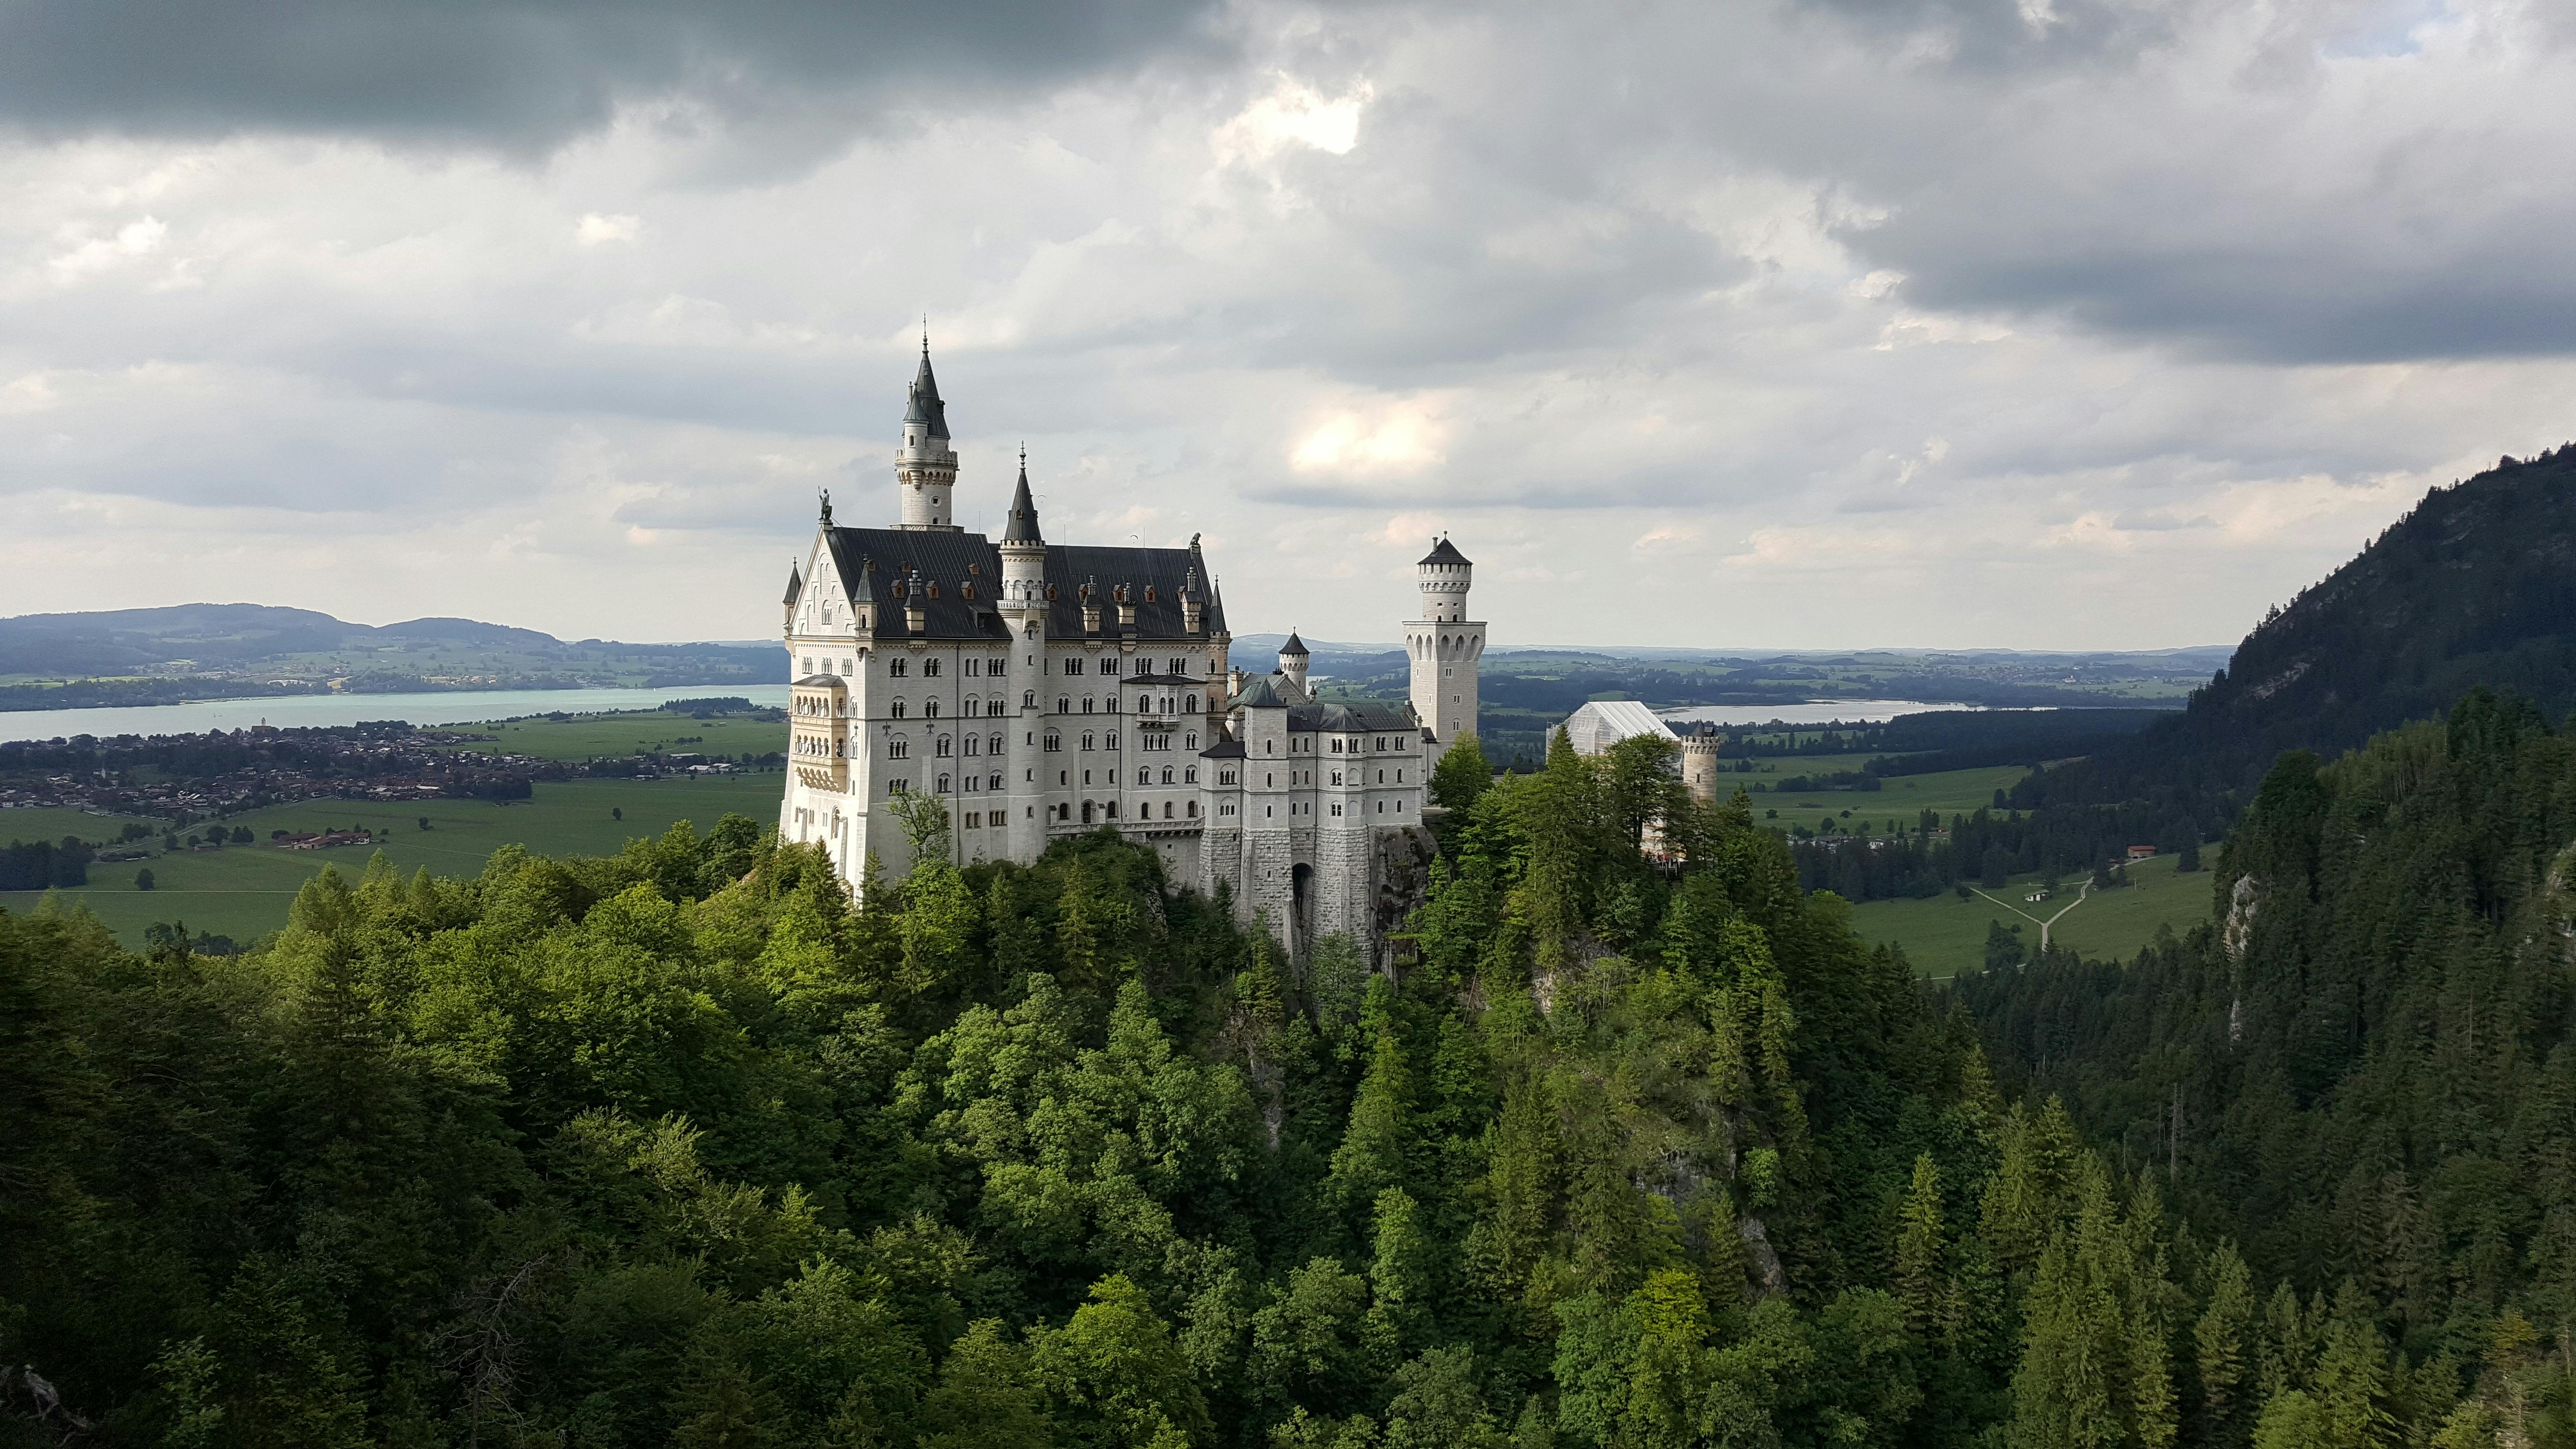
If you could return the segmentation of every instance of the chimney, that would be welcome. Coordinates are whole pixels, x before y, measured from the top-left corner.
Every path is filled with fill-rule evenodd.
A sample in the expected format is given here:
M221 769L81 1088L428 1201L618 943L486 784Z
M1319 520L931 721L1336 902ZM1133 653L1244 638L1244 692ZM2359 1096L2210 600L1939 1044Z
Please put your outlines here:
M1123 583L1113 591L1118 610L1119 625L1122 631L1131 632L1135 629L1137 618L1137 592L1133 584Z

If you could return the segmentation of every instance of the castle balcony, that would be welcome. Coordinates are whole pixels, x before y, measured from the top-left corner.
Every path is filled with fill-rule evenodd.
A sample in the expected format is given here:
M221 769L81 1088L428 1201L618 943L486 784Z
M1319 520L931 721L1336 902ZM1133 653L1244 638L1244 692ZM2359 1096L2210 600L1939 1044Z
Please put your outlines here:
M849 782L848 751L849 694L845 682L837 675L811 675L791 684L788 762L802 784L813 789L846 791Z

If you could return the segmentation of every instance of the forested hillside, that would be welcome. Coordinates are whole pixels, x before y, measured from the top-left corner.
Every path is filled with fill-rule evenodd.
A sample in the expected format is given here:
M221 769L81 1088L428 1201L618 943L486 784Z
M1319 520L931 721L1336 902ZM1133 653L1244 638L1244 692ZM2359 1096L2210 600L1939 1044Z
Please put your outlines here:
M2438 718L2473 687L2512 689L2532 699L2554 720L2576 706L2576 443L2525 461L2510 460L2452 487L2435 489L2348 564L2270 614L2179 716L2091 752L2086 759L2035 774L2012 791L2010 805L2038 816L2042 835L2075 843L2053 868L2084 869L2125 843L2150 841L2195 825L2211 840L2225 831L2276 757L2293 748L2336 754L2407 721Z
M501 851L473 878L316 879L279 937L241 958L125 954L78 914L0 915L0 1358L29 1366L0 1396L19 1441L168 1445L1399 1445L1968 1443L2010 1414L2019 1304L2060 1221L2155 1223L2063 1135L1997 1102L1965 1018L1929 1013L1903 961L1860 945L1831 897L1802 898L1782 844L1734 808L1688 811L1644 745L1598 767L1559 747L1545 772L1482 789L1480 768L1443 776L1456 815L1411 965L1379 976L1336 941L1294 964L1108 835L1063 844L1034 868L927 866L847 906L815 855L762 840L740 819L579 862ZM1639 857L1640 825L1661 810L1694 863L1676 876Z
M2385 734L2329 765L2295 751L2270 771L2215 872L2221 926L2160 943L2131 964L2080 963L2062 954L1961 982L2009 1084L2064 1097L2088 1138L2114 1144L2118 1162L2172 1179L2168 1198L2200 1242L2237 1241L2253 1284L2283 1283L2242 1352L2292 1364L2323 1323L2374 1344L2368 1380L2311 1385L2319 1399L2345 1398L2357 1433L2375 1422L2362 1412L2465 1398L2453 1443L2576 1443L2576 1041L2576 947L2576 737L2554 731L2530 701L2477 691L2440 720ZM2281 1443L2400 1443L2384 1422L2373 1438L2330 1435Z

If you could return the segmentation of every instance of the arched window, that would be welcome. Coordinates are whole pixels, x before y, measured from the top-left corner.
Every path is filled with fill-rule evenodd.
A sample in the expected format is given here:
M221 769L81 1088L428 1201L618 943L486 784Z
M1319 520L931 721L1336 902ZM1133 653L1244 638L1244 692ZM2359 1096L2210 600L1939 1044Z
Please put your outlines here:
M1005 748L1004 736L997 733L988 737L987 747L988 753L997 756L1003 755Z
M962 747L962 754L972 757L979 753L980 739L971 734L964 737Z
M1088 714L1094 712L1095 704L1094 697L1085 697L1082 701L1082 712Z
M1071 712L1071 702L1069 697L1059 696L1055 712L1059 714L1067 714Z
M941 660L935 656L924 660L923 675L926 678L939 676L941 672Z
M935 698L925 701L924 712L924 718L937 718L940 714L940 701Z
M1174 802L1164 801L1162 807L1163 818L1168 819L1172 818L1174 814Z
M987 701L985 713L989 717L1002 717L1005 712L1004 701L998 697Z
M1199 712L1199 697L1193 693L1185 696L1184 712L1194 714Z
M1195 731L1185 733L1185 746L1188 750L1195 751L1199 748L1198 737Z
M1138 786L1150 785L1150 770L1140 768L1137 782Z
M890 740L888 744L888 755L890 759L900 760L908 758L909 743L908 739L898 737Z
M976 696L970 696L964 701L963 714L967 717L975 717L981 713L979 701Z
M1004 788L1004 776L997 772L991 774L988 778L987 790L998 792Z
M1047 731L1044 737L1043 748L1045 752L1055 752L1061 749L1061 737L1056 731Z
M1079 657L1069 657L1064 660L1064 674L1068 676L1077 676L1083 673L1083 660Z
M1164 766L1161 773L1161 783L1167 785L1174 783L1174 771L1172 767Z
M1080 748L1085 751L1089 751L1095 748L1096 736L1090 732L1086 732L1082 735Z
M1186 813L1189 818L1198 818L1198 801L1192 800L1186 803Z
M1196 784L1198 777L1198 772L1195 766L1184 767L1184 783Z
M906 702L898 698L891 703L890 714L893 719L900 720L906 718Z
M1036 708L1036 696L1034 691L1024 691L1023 702L1023 708Z
M908 672L908 661L900 658L889 660L887 668L889 677L894 678L905 678Z
M945 773L940 773L937 777L936 789L938 793L951 793L952 789L951 776Z
M939 758L951 758L953 753L953 741L951 737L942 734L935 740L935 755Z

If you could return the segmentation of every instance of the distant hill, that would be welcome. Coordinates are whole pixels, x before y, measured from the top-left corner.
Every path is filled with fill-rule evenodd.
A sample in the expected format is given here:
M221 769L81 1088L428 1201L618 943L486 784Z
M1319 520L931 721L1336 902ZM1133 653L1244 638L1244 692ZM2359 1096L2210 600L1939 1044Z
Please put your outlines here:
M656 687L782 683L788 677L784 655L775 645L734 643L628 644L594 639L568 643L540 631L461 618L421 618L379 627L349 622L312 610L234 603L20 616L0 620L0 709L15 710L169 702L182 699L311 692L391 693L449 689L558 688L610 685Z
M2502 459L2496 467L2447 488L2437 488L2347 564L2274 611L2240 643L2230 663L2192 696L2183 712L2083 761L2027 779L2011 795L2016 808L2091 807L2151 803L2192 814L2213 832L2229 821L2282 751L2303 748L2332 756L2408 721L2443 717L2461 696L2481 685L2527 695L2554 722L2576 708L2576 444L2528 460Z

